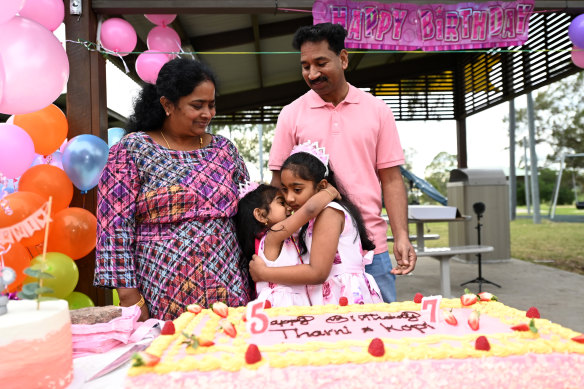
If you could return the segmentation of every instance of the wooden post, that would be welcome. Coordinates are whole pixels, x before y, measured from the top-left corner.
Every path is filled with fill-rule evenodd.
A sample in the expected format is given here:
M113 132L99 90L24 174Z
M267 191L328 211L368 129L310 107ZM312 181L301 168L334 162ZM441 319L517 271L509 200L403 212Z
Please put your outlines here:
M67 86L66 105L66 111L69 127L68 140L80 134L91 134L99 137L107 141L107 116L105 60L99 53L90 51L80 44L67 42L66 49L69 60L70 73ZM92 11L91 0L79 0L82 4L82 15L71 15L69 9L69 0L65 0L65 23L67 40L76 41L80 39L96 43L97 21L97 15ZM111 304L111 293L106 293L105 289L93 287L93 276L95 264L95 252L93 251L85 257L75 261L79 269L79 279L76 290L88 295L97 306ZM96 208L96 188L83 195L76 188L71 206L84 208L95 214Z

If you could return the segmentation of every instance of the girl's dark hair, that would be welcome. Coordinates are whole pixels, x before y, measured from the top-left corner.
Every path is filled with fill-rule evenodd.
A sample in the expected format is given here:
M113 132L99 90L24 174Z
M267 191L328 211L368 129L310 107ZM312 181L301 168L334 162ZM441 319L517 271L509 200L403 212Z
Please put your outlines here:
M164 64L159 73L157 78L156 85L150 84L145 84L134 102L134 112L130 117L126 125L126 131L129 133L139 131L144 131L157 130L161 128L166 116L164 109L160 102L160 97L164 96L173 103L177 104L180 98L191 94L195 88L205 81L211 81L216 87L216 78L212 71L204 64L196 60L183 58L176 58Z
M271 203L279 192L279 189L269 185L260 184L258 188L246 194L238 203L238 210L235 216L236 231L238 240L243 253L244 265L246 269L255 251L255 239L260 237L267 227L254 218L253 212L255 208L259 208L269 213Z
M352 217L353 223L359 234L363 250L373 250L375 247L374 243L370 240L361 214L357 207L351 202L343 189L336 180L335 176L329 165L328 168L328 175L325 174L326 170L324 164L316 157L311 154L304 152L299 152L289 156L282 165L281 170L287 169L294 173L303 180L312 181L315 186L323 179L325 179L338 190L342 198L341 200L334 200L346 209ZM307 249L305 241L306 231L309 224L305 224L301 229L299 235L299 247L301 255L306 253Z
M326 23L320 23L320 24L305 26L299 28L295 33L292 44L295 50L299 50L306 41L316 43L323 41L327 41L330 49L332 51L337 55L345 48L344 43L347 32L340 24Z

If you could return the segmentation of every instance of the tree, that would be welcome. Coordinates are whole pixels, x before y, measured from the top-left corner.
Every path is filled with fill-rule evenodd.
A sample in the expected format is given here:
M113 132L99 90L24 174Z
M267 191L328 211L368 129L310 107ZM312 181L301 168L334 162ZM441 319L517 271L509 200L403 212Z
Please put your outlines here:
M259 125L245 124L234 124L223 127L218 133L230 139L236 146L240 154L246 163L251 164L260 170L259 161L260 154L259 151ZM268 164L269 152L271 148L275 129L275 124L263 124L262 134L263 158L262 168L264 173L264 181L266 181L266 175L269 171Z
M446 196L447 190L447 184L450 178L450 170L457 168L457 159L456 155L445 152L439 152L434 158L430 164L425 168L425 179L441 193ZM435 201L426 196L423 199L430 201Z
M554 152L547 157L548 163L556 160L562 154L584 153L584 71L575 75L561 80L538 92L534 100L536 143L547 142L553 147ZM522 132L527 135L528 123L527 108L516 110L517 136ZM574 166L584 167L584 158L574 159Z

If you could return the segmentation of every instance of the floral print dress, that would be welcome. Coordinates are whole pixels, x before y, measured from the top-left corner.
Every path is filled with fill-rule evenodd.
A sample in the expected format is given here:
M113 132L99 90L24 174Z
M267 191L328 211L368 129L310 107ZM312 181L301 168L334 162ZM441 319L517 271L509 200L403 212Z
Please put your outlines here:
M343 212L345 217L344 228L341 233L331 272L327 280L321 285L308 285L308 292L312 305L338 304L340 297L347 297L349 304L379 303L383 302L379 288L373 277L365 272L365 265L370 264L373 258L373 251L363 255L358 231L350 214L339 204L331 201L327 206ZM314 218L309 223L306 234L306 244L309 252L303 256L306 263L311 249L313 237Z

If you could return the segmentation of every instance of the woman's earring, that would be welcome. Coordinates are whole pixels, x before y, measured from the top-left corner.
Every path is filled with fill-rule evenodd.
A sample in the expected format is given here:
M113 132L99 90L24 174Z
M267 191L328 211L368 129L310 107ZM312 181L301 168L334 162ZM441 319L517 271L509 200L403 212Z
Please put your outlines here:
M168 112L166 112L166 116L169 116L171 114Z

